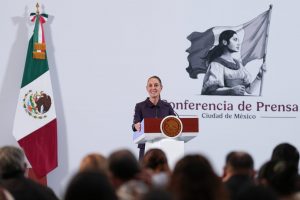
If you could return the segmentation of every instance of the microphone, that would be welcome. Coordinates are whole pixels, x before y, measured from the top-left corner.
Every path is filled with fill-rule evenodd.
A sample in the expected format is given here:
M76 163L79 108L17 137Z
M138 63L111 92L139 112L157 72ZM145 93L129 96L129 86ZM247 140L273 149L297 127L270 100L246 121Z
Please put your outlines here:
M176 117L180 118L177 112L175 112L175 111L172 107L171 105L172 110L174 113ZM161 100L164 101L166 104L167 102L170 106L170 103L166 100Z
M173 111L178 118L180 118L177 112L175 112L175 111L172 107Z

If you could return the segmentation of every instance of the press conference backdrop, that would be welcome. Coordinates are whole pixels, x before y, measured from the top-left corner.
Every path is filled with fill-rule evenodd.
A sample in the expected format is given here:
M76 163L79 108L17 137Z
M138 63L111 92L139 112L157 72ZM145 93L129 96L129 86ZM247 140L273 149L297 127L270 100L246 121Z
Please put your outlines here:
M41 11L50 15L45 27L46 43L58 123L58 137L59 167L49 174L48 179L50 186L60 193L68 178L77 168L82 157L91 152L99 152L108 156L112 151L122 148L127 148L138 154L137 146L132 142L131 127L135 103L146 99L146 81L149 76L158 75L163 80L163 88L161 96L172 104L179 115L195 115L199 116L200 130L198 136L184 146L186 153L200 153L206 155L212 163L217 172L221 175L225 157L230 150L246 150L254 156L256 170L269 158L274 146L282 142L288 142L300 149L299 122L300 89L299 78L300 71L298 62L300 41L300 26L294 22L299 16L298 8L300 5L299 1L253 0L206 1L192 0L183 1L177 0L154 0L72 1L54 1L46 0L40 1ZM267 49L266 64L267 71L264 75L261 97L258 89L251 96L211 96L201 95L204 74L199 74L197 79L191 79L186 69L189 65L186 51L192 44L186 37L193 32L203 32L214 26L235 26L244 24L270 8L269 4L273 4ZM24 65L28 42L33 30L33 25L28 18L30 12L35 11L35 1L1 0L0 35L0 102L1 146L9 144L18 145L12 135L13 122ZM247 70L255 77L263 60L254 60L246 65Z

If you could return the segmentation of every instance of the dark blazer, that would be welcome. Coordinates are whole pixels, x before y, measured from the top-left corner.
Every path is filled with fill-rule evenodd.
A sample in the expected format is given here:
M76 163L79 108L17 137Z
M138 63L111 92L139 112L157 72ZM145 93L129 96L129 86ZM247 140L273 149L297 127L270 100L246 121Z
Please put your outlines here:
M252 185L254 185L254 182L252 178L247 175L235 175L231 177L225 182L225 185L227 188L230 194L230 199L232 200L236 200L237 198L238 193L243 190L243 189Z
M132 130L135 131L136 131L134 124L135 124L142 121L145 118L163 118L170 115L175 115L175 113L172 107L168 102L163 100L159 100L157 104L155 105L151 102L149 98L146 99L146 100L136 104L135 109L133 122L132 126ZM139 158L141 159L144 153L145 145L146 144L140 144L139 143L138 148L140 148L140 154Z
M170 115L175 115L175 113L173 109L169 103L165 101L161 100L158 101L157 105L155 105L147 98L146 100L136 104L135 109L134 117L133 121L133 125L135 124L142 121L145 118L163 118ZM136 131L134 127L135 126L133 126L133 130Z

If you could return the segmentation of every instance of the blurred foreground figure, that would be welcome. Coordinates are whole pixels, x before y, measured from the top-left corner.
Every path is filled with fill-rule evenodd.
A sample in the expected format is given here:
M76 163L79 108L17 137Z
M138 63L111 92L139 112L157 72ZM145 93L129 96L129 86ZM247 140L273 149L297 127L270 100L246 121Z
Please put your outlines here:
M129 150L123 149L122 150L118 150L114 152L110 155L108 160L109 164L110 178L112 183L116 190L117 195L120 200L132 200L139 199L148 191L148 187L143 180L139 178L141 171L138 161L132 153Z
M51 189L45 186L39 184L28 178L26 178L24 174L26 170L26 165L24 152L19 148L11 146L5 146L0 149L0 186L8 190L13 196L17 200L56 200L58 199L54 193Z
M228 194L220 178L216 174L212 168L210 163L204 156L198 155L188 155L179 160L176 165L172 175L170 181L169 189L175 200L194 200L198 199L205 200L228 200Z
M237 194L245 187L249 186L254 185L255 170L254 169L254 162L252 156L246 152L240 151L233 151L227 154L224 169L223 181L230 193L230 197L232 200L236 200Z
M106 158L102 155L98 153L93 153L86 155L81 161L79 170L80 172L89 171L99 171L105 173L107 176L108 174L108 162Z
M82 171L84 172L80 172L73 177L67 188L65 195L65 200L102 200L100 199L107 200L117 200L117 196L116 195L113 187L105 174L98 171Z
M162 150L158 149L151 149L146 152L146 153L143 158L142 163L143 170L147 170L150 173L152 186L160 188L164 188L167 186L171 172L169 167L168 162L166 155Z

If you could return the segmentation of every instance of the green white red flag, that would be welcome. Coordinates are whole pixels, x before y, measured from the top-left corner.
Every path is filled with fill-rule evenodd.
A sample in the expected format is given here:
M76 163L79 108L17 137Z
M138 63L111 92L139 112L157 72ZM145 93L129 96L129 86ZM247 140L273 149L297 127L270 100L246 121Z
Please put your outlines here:
M46 47L43 24L47 21L48 15L31 13L31 21L35 23L33 34L29 41L27 54L20 92L14 121L13 134L25 153L27 158L31 165L33 170L38 177L42 177L48 174L52 170L57 167L57 123L54 102L51 82L47 58Z

